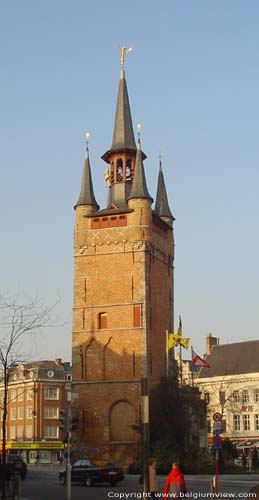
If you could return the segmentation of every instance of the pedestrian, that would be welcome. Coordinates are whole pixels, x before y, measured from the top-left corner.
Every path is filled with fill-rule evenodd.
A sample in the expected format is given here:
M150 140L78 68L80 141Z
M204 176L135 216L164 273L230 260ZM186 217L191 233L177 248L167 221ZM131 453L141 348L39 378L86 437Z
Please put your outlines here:
M246 469L247 460L246 457L245 453L243 451L242 458L242 464L244 469Z
M60 466L62 466L63 460L63 456L60 454L59 460L60 464Z
M176 462L172 464L172 468L167 478L164 489L163 494L163 498L167 498L167 494L168 492L172 494L174 499L178 499L183 497L184 496L180 493L186 494L187 490L185 481L184 476L179 467L178 462L177 464Z
M149 462L149 487L151 496L150 498L154 499L156 498L157 488L156 466L156 462L154 458L151 458Z

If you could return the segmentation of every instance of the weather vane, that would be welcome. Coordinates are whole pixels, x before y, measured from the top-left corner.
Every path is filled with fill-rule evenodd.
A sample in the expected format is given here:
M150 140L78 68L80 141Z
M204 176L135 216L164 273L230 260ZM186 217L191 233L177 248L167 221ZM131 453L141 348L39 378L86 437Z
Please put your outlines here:
M90 137L90 133L88 132L86 132L85 135L86 143L88 149L88 147Z
M124 67L125 59L126 54L127 54L133 50L133 46L128 47L128 48L124 46L120 46L121 54L120 63L122 68Z

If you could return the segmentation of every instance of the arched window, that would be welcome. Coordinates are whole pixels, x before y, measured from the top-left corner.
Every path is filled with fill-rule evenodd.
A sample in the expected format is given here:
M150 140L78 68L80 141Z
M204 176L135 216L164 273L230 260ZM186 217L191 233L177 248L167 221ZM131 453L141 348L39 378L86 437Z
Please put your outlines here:
M131 181L132 174L131 169L131 161L132 160L128 159L126 161L126 181Z
M136 424L136 420L135 409L131 404L126 401L121 401L114 404L111 409L110 414L110 441L115 442L132 442L136 441L135 432L132 427L132 425Z
M120 157L117 161L116 166L116 181L118 182L122 182L123 180L123 162L121 158Z
M98 328L101 329L107 329L107 313L105 312L101 312L100 314L99 312L98 319Z

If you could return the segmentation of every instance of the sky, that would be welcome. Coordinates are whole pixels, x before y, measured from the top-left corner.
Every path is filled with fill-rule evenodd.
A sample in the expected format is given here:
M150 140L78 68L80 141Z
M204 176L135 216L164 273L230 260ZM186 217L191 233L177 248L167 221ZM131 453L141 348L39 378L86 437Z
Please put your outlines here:
M210 331L224 343L258 338L259 237L257 220L259 212L259 160L258 143L259 121L259 68L258 63L259 33L258 29L259 5L256 0L213 0L163 0L159 3L153 0L139 2L64 0L42 2L14 0L0 3L0 172L0 227L1 233L0 292L38 294L50 306L59 300L55 309L56 327L44 329L33 348L29 340L28 347L35 358L56 358L70 359L73 280L73 245L74 205L79 195L85 147L85 132L90 131L90 157L95 193L98 203L104 208L107 196L104 178L105 165L100 156L111 146L120 67L120 45L135 46L127 58L125 69L134 128L141 122L142 147L147 156L145 168L149 192L155 198L158 170L158 156L161 151L170 207L175 217L175 318L181 313L184 336L189 337L195 350L200 354L205 353L205 337Z

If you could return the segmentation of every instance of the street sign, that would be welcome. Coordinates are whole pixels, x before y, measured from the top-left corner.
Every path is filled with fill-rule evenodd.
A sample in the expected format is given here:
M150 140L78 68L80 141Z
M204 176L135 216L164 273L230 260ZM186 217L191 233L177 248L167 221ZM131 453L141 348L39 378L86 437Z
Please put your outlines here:
M213 447L216 448L221 448L221 437L219 435L215 435L213 438Z
M222 422L220 421L218 422L213 422L213 434L217 434L217 435L222 433Z
M219 412L215 412L213 415L213 418L214 422L220 422L222 420L222 416Z

